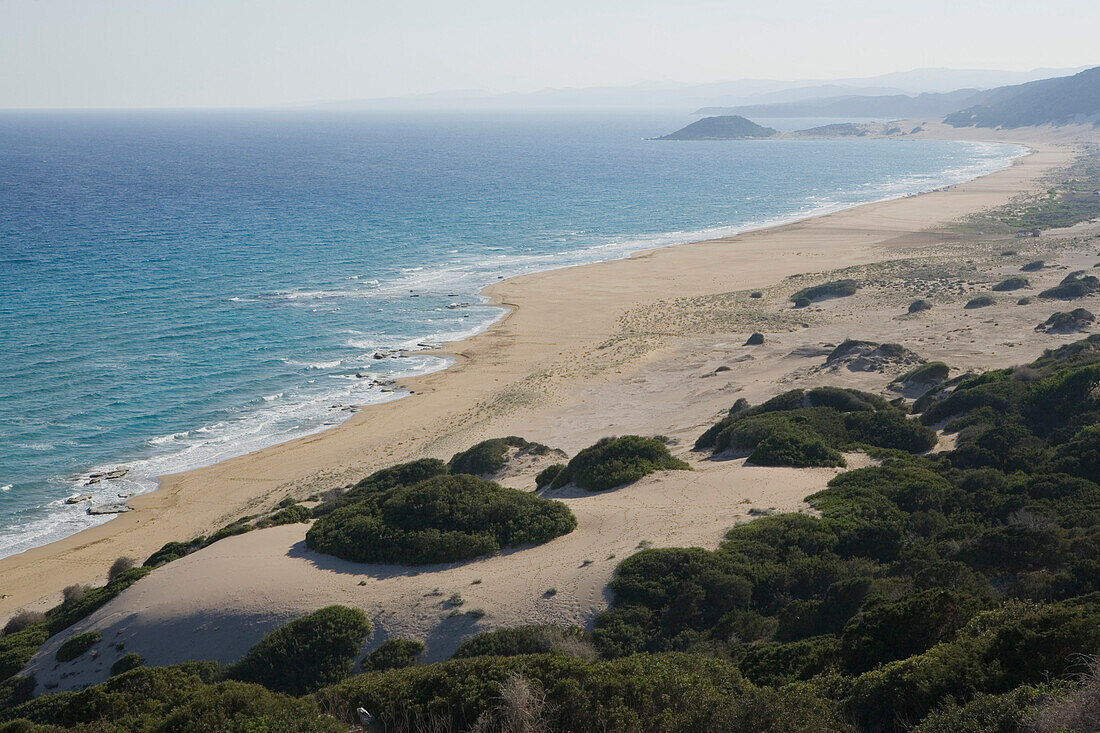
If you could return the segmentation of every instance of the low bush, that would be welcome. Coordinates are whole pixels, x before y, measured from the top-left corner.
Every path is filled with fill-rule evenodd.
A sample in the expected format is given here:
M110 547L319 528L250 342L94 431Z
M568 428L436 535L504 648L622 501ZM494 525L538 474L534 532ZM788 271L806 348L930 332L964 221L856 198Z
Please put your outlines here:
M672 456L664 442L656 438L650 438L634 435L603 438L593 445L579 452L553 480L550 488L559 488L571 482L588 491L603 491L634 482L647 475L659 470L691 470L687 463Z
M919 299L912 301L908 307L908 313L916 313L926 311L932 309L933 305L930 301L923 299Z
M232 679L259 684L273 691L296 695L306 694L326 685L333 684L351 675L353 660L358 654L364 640L371 632L371 626L362 610L335 605L324 608L295 620L265 635L240 661L226 669L226 676Z
M462 561L494 553L505 547L542 543L573 530L577 520L564 504L466 475L431 477L412 486L396 486L387 490L376 490L359 503L345 505L316 520L306 535L307 545L314 550L357 562L382 562L416 564Z
M125 572L137 566L137 561L129 557L118 557L111 566L108 572L108 582L113 581Z
M842 455L810 431L791 428L774 430L761 440L757 444L748 458L749 463L760 466L791 466L795 467L834 466L842 467L847 465Z
M365 672L372 671L382 671L413 666L417 664L417 658L426 648L423 642L416 640L398 638L386 640L376 649L365 656L361 664L361 670Z
M3 628L2 634L7 635L15 633L35 624L42 623L45 619L45 615L43 612L28 610L21 610L12 615Z
M311 510L299 504L296 504L279 510L263 521L263 524L270 526L277 526L289 524L303 523L311 521L313 514Z
M1026 278L1017 276L1008 278L992 286L992 290L996 292L1003 292L1016 290L1031 287L1030 281Z
M796 302L803 300L813 302L825 299L851 296L855 294L859 287L858 281L851 279L842 279L804 288L794 293L790 297L791 301Z
M591 659L595 657L595 652L592 648L584 631L578 627L566 627L546 625L529 625L482 632L462 641L453 654L453 658L465 658L483 656L512 656L530 654L559 653Z
M894 381L903 384L920 384L925 385L938 383L944 381L948 378L950 369L944 362L938 361L924 363L905 374Z
M343 733L347 728L321 712L312 700L295 698L269 691L260 686L231 681L213 683L210 667L199 662L160 668L140 667L83 690L44 695L5 711L5 719L29 721L31 727L11 722L5 730L50 733L63 730L98 731L133 731L164 733L190 731L278 731L282 733Z
M111 676L116 676L145 665L144 658L140 654L131 652L122 656L111 665L110 672Z
M765 337L760 332L755 332L750 335L746 340L745 345L753 346L756 345L761 345L765 342Z
M539 472L536 476L536 488L541 489L550 486L554 480L565 468L565 464L554 464Z
M968 309L974 309L986 307L994 305L996 301L992 296L986 295L980 295L968 301L963 308Z
M57 661L62 662L68 662L74 660L82 655L98 642L102 640L102 634L98 631L93 630L75 635L66 640L57 650L55 654Z
M1046 299L1072 300L1091 295L1100 291L1100 279L1092 275L1084 275L1078 271L1066 276L1058 285L1040 292L1038 298Z
M535 455L545 455L551 451L547 446L537 443L532 443L515 435L483 441L462 452L455 454L447 464L451 474L467 474L479 476L487 476L495 473L505 466L508 448L516 448L523 452Z
M0 637L0 680L4 680L19 673L31 659L43 643L49 638L50 634L44 623L36 623L18 631Z
M1034 272L1043 269L1045 263L1041 260L1037 260L1026 264L1021 267L1021 271L1026 272Z

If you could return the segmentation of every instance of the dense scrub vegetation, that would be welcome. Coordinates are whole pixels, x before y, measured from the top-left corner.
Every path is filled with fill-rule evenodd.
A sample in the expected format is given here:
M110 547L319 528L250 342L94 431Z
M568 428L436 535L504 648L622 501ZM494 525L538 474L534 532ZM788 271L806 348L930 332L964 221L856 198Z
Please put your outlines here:
M716 552L694 548L645 550L623 561L613 582L614 604L598 620L594 640L604 656L618 657L640 652L686 651L729 658L750 681L760 685L811 684L829 697L858 729L900 730L923 719L959 719L959 706L986 704L1018 720L1038 698L1037 688L1081 673L1083 655L1100 654L1100 405L1100 337L1052 351L1027 367L972 375L945 383L916 405L923 421L959 433L956 450L935 456L888 455L883 465L840 474L809 500L821 517L794 514L766 517L732 529ZM700 439L704 446L720 446L719 435L745 435L745 421L804 415L803 424L820 435L831 435L838 417L816 414L806 394L787 393L755 408L743 406Z
M634 482L649 474L659 470L690 470L690 466L685 462L672 456L662 439L634 435L603 438L593 445L580 451L563 469L555 474L550 486L556 489L571 483L589 491L603 491Z
M1088 296L1100 291L1100 278L1079 271L1070 273L1057 285L1039 292L1039 298L1046 299L1071 300Z
M1014 276L1001 281L992 286L991 290L998 292L1003 292L1016 290L1030 287L1030 283L1028 279L1020 276Z
M807 287L799 290L790 296L791 302L807 301L811 303L826 299L851 296L855 294L859 287L858 281L851 279L844 279Z
M876 395L849 389L823 387L807 391L799 389L789 391L754 407L740 400L727 416L707 430L695 443L695 448L719 454L729 450L748 452L748 461L754 465L775 466L845 466L841 451L867 446L916 452L927 451L937 443L934 432L906 416L902 410Z
M417 666L417 643L394 639L367 656L359 676L347 677L369 626L346 608L331 626L298 621L268 635L241 662L226 669L201 663L161 669L139 667L82 692L49 694L26 703L27 684L12 677L0 689L0 716L12 731L99 730L335 730L356 723L359 706L375 714L383 730L506 730L518 720L534 721L538 730L636 731L963 731L984 732L1093 730L1100 676L1090 660L1100 653L1100 345L1100 335L1052 350L1027 366L955 377L933 387L913 405L917 420L877 395L842 389L792 390L755 407L741 401L698 441L712 451L796 429L833 450L871 444L882 464L839 474L808 500L816 512L772 515L732 528L716 550L690 548L645 549L623 560L611 584L612 601L591 632L536 626L491 631L466 639L451 661ZM439 463L406 464L368 477L356 499L322 518L376 497L442 481L479 479L448 475ZM43 640L47 622L33 620L0 638L0 658ZM932 424L957 435L952 451L919 456ZM296 700L277 691L316 692ZM266 688L227 678L261 680Z
M436 474L437 465L426 461L397 466L375 474L340 498L338 508L319 517L307 533L306 544L314 550L352 561L415 564L455 562L491 554L509 546L542 543L573 530L577 520L564 504L467 475Z

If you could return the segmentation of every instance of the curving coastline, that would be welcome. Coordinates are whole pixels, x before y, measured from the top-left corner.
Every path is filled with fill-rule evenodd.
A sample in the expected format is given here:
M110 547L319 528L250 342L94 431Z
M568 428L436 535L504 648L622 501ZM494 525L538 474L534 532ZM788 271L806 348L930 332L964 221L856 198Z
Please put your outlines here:
M510 308L510 314L485 332L446 349L457 361L450 369L401 381L414 394L398 402L369 407L338 427L197 470L164 477L158 490L131 500L134 511L106 524L0 562L1 614L37 600L51 598L63 586L100 577L117 555L146 556L165 542L208 532L255 508L273 504L289 492L307 492L344 483L378 465L420 455L448 456L452 451L529 419L535 412L544 426L563 416L554 406L599 382L610 369L637 369L649 356L617 352L615 340L621 314L667 296L699 296L750 287L764 287L790 275L879 260L927 241L924 229L1003 202L1034 187L1042 174L1069 159L1069 150L1050 141L1027 140L1035 152L1009 169L942 191L857 208L745 234L638 253L631 258L527 275L492 285L484 291L492 304ZM575 432L562 429L557 443L568 449L580 448L592 434L592 428Z

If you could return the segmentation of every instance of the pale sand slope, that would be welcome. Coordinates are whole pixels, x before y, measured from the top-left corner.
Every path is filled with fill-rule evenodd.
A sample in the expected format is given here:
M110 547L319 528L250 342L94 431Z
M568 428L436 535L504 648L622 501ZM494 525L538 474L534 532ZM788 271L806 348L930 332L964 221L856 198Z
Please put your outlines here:
M905 250L953 238L924 230L1041 187L1040 176L1072 158L1071 145L1030 141L1036 152L1009 169L948 190L858 208L794 224L733 237L646 252L629 259L529 275L494 285L486 290L493 302L516 307L511 316L483 334L451 347L459 362L451 369L405 382L417 394L363 411L338 428L195 471L163 478L159 491L130 500L135 511L57 543L0 560L0 618L27 604L53 605L61 588L73 583L101 580L113 559L125 555L144 558L168 540L185 540L272 505L289 492L301 496L351 481L380 466L421 455L446 457L479 439L523 427L533 420L556 423L560 446L574 452L604 432L626 429L612 419L580 431L565 404L574 404L587 389L619 370L644 370L646 357L667 348L677 329L659 320L647 324L652 339L618 338L620 316L663 297L717 294L743 288L771 286L793 274L881 260ZM664 415L646 407L638 412L660 422ZM698 414L719 409L713 398Z
M1084 306L1100 314L1100 295L1066 303L1045 301L1019 306L1016 300L1060 281L1069 269L1088 269L1100 259L1100 225L1090 224L1028 240L989 238L931 245L919 255L829 274L853 276L866 284L857 295L794 311L786 298L805 278L784 282L753 299L745 292L676 300L630 313L622 327L642 341L652 338L646 324L655 316L678 334L635 364L600 373L551 409L499 422L503 429L548 441L586 443L607 432L664 432L680 443L675 452L693 462L693 472L664 472L618 490L592 495L571 491L550 494L567 502L580 520L577 531L548 543L457 566L411 568L352 564L318 555L303 548L304 525L261 530L224 541L154 572L72 630L100 629L105 639L100 656L57 665L52 656L63 638L51 640L31 664L40 682L68 689L101 680L118 653L107 645L119 641L157 665L195 657L235 660L270 627L331 602L364 607L378 628L367 649L395 636L418 638L429 644L428 661L446 657L463 636L482 629L533 623L574 623L590 626L595 613L607 606L606 584L616 564L648 540L656 546L715 546L727 528L749 518L750 507L805 511L804 497L823 488L835 470L746 467L743 460L709 460L684 448L739 395L755 402L788 388L827 384L856 386L893 396L886 387L902 367L873 372L822 369L829 346L849 337L899 342L930 359L942 359L958 369L987 369L1029 361L1045 349L1081 338L1083 334L1049 335L1033 331L1052 311ZM997 305L973 311L962 308L967 300L1039 256L1051 263L1042 272L1029 274L1032 288L996 295ZM907 303L917 295L933 300L934 309L915 316L905 315ZM764 347L744 347L744 335L758 326L768 334ZM454 592L466 601L454 610L446 602ZM508 480L513 486L531 486L530 475ZM865 456L850 456L851 468L868 464ZM461 612L483 608L480 620Z

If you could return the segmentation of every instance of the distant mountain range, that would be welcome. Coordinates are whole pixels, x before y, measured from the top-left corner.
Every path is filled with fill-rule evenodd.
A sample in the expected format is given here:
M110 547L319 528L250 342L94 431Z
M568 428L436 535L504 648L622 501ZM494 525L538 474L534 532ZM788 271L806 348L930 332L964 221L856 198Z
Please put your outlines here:
M924 93L914 96L901 94L879 95L846 95L789 102L728 107L705 107L697 110L695 114L712 115L735 115L776 118L823 117L860 117L877 118L940 117L975 103L981 99L979 89L962 89L945 93Z
M1049 79L1018 85L1002 87L979 94L967 107L946 116L945 122L956 127L970 126L1014 128L1047 124L1083 123L1097 125L1100 121L1100 66L1071 76Z
M893 123L875 124L843 123L783 134L752 122L743 115L750 114L760 117L874 117L893 119L936 117L955 127L975 126L980 127L1014 128L1043 125L1088 124L1100 127L1100 66L1073 75L980 91L968 89L947 93L917 95L841 96L822 99L729 108L704 108L701 112L723 112L699 120L658 140L702 140L805 136L833 137L859 135L893 136L913 134L917 129L907 130Z
M458 91L412 96L332 102L314 106L329 109L414 110L423 109L668 109L693 110L703 107L779 104L849 96L867 97L954 93L961 89L982 90L1075 73L1081 69L1040 69L1024 72L930 68L875 76L830 80L771 80L749 79L703 84L688 84L669 82L646 82L632 85L576 88L556 88L527 93L492 94L476 91Z

